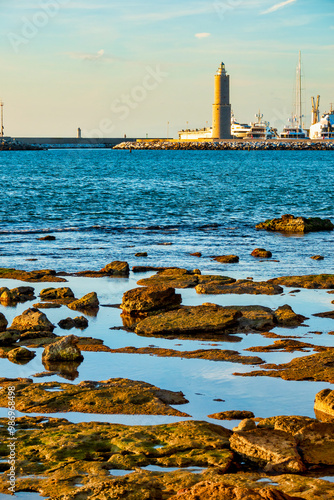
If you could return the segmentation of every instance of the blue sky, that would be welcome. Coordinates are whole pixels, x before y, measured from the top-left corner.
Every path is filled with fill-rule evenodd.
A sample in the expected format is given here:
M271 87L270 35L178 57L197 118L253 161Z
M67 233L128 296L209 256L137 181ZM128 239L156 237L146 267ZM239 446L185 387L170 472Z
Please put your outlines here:
M303 93L305 124L309 124L311 96L321 94L321 111L325 111L334 98L334 0L180 0L135 2L126 0L119 2L99 0L95 4L87 0L16 0L0 1L0 60L1 64L0 97L5 103L5 118L6 134L14 136L75 136L77 127L81 127L85 136L167 136L176 136L177 130L187 126L196 128L211 124L211 107L213 100L213 76L220 62L224 61L231 78L231 102L236 118L243 122L250 122L260 107L265 119L281 129L293 110L293 92L298 51L302 50L303 72Z

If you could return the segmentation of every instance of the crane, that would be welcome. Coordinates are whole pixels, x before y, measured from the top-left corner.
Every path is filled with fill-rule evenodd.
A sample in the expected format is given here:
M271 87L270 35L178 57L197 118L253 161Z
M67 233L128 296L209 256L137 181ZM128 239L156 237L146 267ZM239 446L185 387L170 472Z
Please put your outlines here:
M319 96L318 94L316 102L314 97L311 98L312 102L312 125L313 125L320 121L318 120L320 119L319 112L320 98L320 94Z

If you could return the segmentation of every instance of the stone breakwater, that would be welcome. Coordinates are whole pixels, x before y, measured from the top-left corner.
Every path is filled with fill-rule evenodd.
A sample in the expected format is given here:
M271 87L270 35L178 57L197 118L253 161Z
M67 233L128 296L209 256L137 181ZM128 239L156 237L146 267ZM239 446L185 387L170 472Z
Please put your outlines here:
M210 142L200 142L196 141L192 142L164 141L130 142L123 142L115 146L113 149L138 150L334 150L334 141L309 141L305 140L299 141L280 141L276 140L270 141L252 141L232 141Z

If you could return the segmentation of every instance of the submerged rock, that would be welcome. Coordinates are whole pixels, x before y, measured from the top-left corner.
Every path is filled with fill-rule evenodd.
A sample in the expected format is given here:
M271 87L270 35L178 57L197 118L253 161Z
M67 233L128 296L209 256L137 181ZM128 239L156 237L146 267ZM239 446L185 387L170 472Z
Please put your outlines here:
M45 314L34 308L30 308L22 313L20 316L15 317L10 328L13 330L26 331L47 331L52 332L55 327L48 319Z
M289 232L302 233L322 231L329 230L333 230L334 226L329 219L323 219L316 217L314 218L296 217L290 214L286 214L279 218L274 219L263 222L256 225L256 229L264 229L268 231L274 231Z
M251 253L252 256L258 258L271 258L272 256L272 252L266 250L262 248L255 248Z
M196 288L197 293L202 294L249 294L258 295L262 294L269 295L277 295L283 293L283 288L278 285L276 285L266 282L256 282L249 280L238 280L233 283L226 283L217 281L213 281L197 285Z
M80 350L77 345L79 341L79 338L73 335L69 335L61 338L55 342L45 347L44 351L42 355L42 361L48 361L52 362L57 361L82 361L83 357Z
M175 289L170 287L156 286L150 286L152 287L136 288L128 291L123 294L123 298L121 306L122 311L129 314L147 313L151 313L178 308L182 301L181 295L175 293Z

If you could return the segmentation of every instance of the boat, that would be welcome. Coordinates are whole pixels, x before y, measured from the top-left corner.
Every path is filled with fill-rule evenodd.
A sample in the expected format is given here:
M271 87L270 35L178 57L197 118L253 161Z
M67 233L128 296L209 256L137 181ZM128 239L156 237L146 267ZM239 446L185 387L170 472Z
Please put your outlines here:
M269 122L263 120L263 115L259 110L259 113L255 115L258 120L250 125L249 131L247 133L244 137L246 139L255 139L264 140L273 139L277 137L277 131L270 126Z
M292 123L289 125L284 126L282 133L280 134L280 138L287 139L306 139L308 138L307 133L297 122L297 120L295 116L294 116L288 120Z
M245 137L250 130L251 126L247 124L242 124L237 122L235 119L234 115L232 113L231 128L231 134L233 138L245 138Z
M310 138L315 139L334 140L334 112L332 104L329 112L324 113L319 121L310 127Z

